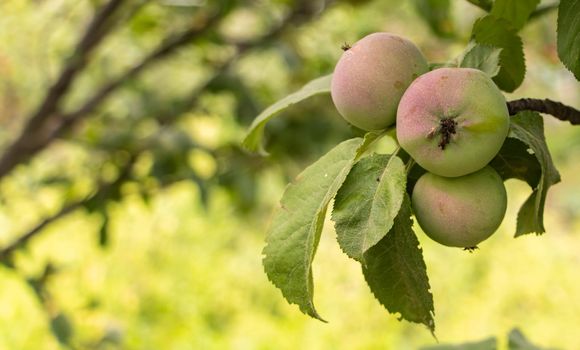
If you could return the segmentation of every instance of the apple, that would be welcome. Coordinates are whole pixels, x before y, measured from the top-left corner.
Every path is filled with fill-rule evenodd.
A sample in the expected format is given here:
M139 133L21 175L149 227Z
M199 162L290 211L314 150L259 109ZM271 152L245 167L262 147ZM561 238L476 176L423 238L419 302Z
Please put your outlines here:
M454 247L473 248L493 234L499 226L505 214L507 205L507 197L505 187L500 176L493 168L487 166L480 170L464 176L451 178L439 176L432 173L426 173L417 181L412 194L412 205L416 219L423 230L430 238L444 245Z
M428 71L428 63L419 49L410 41L394 34L381 32L368 35L357 42L352 47L344 46L345 51L335 67L331 83L331 93L332 99L338 111L347 121L355 126L364 130L382 130L395 123L397 107L403 94L412 81L420 75Z
M420 166L435 174L450 177L462 176L476 171L487 165L499 151L509 131L509 116L505 98L490 78L481 71L469 68L440 68L425 74L416 79L405 92L398 106L396 125L397 138L400 145Z

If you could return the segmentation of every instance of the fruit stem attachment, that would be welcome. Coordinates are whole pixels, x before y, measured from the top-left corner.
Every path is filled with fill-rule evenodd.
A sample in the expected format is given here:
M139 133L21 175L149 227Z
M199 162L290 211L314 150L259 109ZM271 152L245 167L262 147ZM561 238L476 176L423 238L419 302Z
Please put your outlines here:
M397 146L391 155L391 159L392 157L396 157L400 151L401 150L401 146L399 145L397 145Z
M384 129L386 130L378 131L371 131L365 134L363 143L362 144L358 150L354 161L358 161L373 145L376 142L386 135L391 130L389 129Z
M408 175L415 164L415 162L413 158L410 158L407 164L406 163L405 172Z
M454 118L444 118L441 119L438 127L433 129L432 131L428 133L427 138L432 138L438 135L441 135L440 142L439 140L438 147L444 150L447 145L451 142L451 138L453 134L456 134L456 130L457 122L452 119Z
M345 42L341 47L342 50L345 51L349 51L347 50L351 49L351 45Z

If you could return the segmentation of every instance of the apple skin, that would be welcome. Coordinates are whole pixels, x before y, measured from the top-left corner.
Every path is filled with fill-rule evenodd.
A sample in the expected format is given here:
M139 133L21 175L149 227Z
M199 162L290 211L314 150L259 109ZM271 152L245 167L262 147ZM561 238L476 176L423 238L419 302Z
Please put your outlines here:
M507 196L505 187L500 176L493 168L487 166L476 172L460 177L451 178L443 177L430 173L426 173L417 181L412 194L412 204L417 221L425 233L432 239L441 244L452 247L473 248L493 234L501 223L505 214L507 205Z
M462 176L479 170L489 163L499 151L509 131L509 114L504 96L489 77L479 70L468 68L441 68L422 75L411 84L404 94L398 107L396 128L398 141L403 149L423 168L438 175L450 177ZM445 143L441 127L444 122L453 123L453 132L448 132L449 140Z
M331 84L331 96L338 111L347 121L355 126L364 130L382 130L395 123L397 107L404 92L414 79L428 71L428 63L419 49L410 41L394 34L381 32L371 34L361 39L344 52L335 68Z

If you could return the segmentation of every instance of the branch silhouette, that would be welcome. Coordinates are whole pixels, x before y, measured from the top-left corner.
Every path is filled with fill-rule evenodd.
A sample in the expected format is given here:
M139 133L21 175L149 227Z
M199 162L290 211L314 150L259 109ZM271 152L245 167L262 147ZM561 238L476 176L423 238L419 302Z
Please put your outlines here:
M580 111L570 106L565 105L559 102L548 99L542 99L524 98L507 102L508 110L510 115L514 115L521 111L529 110L530 111L534 111L551 115L562 121L567 121L574 125L580 125Z
M291 11L286 18L262 37L244 42L235 43L236 52L214 68L215 73L200 86L196 87L184 99L184 104L178 111L173 110L160 118L164 126L175 123L179 118L183 111L193 108L197 103L201 94L205 88L213 83L223 74L227 71L229 67L248 51L267 45L284 33L286 29L298 23L310 20L323 10L319 8L315 11L309 2L305 1L302 6L298 6ZM151 142L156 139L156 135L143 141L143 146L134 151L130 159L120 170L120 175L111 183L100 183L94 193L75 202L65 205L56 213L42 220L5 247L0 250L0 262L10 265L14 253L25 246L34 238L41 234L46 227L98 198L107 199L108 193L113 187L122 185L126 181L130 179L131 170L139 154L151 147ZM58 126L52 129L47 138L48 143L41 147L38 152L85 116L99 106L102 101L117 88L121 86L123 81L136 75L148 65L173 51L178 47L184 45L202 32L193 31L189 34L177 35L174 40L169 40L140 63L117 79L108 83L101 89L82 107L76 112L60 117L63 118ZM0 171L0 178L7 174ZM332 2L327 0L325 7ZM174 181L181 180L177 177ZM192 36L193 32L198 33Z
M113 18L118 12L126 0L111 0L98 10L90 22L76 45L72 55L67 61L55 83L49 88L45 97L35 112L31 115L18 138L8 148L0 159L0 178L6 175L19 164L29 159L34 154L44 147L44 141L57 122L56 117L60 103L67 94L79 73L85 68L89 60L90 55L94 50L110 32L114 25Z

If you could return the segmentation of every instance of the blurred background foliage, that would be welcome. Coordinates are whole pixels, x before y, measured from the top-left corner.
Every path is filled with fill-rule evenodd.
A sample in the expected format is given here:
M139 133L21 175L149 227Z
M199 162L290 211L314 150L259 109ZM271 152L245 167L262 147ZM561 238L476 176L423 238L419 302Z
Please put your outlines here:
M358 134L336 113L328 96L316 97L290 109L267 126L268 159L249 155L238 146L249 123L263 108L314 78L332 71L342 46L375 31L392 31L415 41L432 63L449 60L465 48L473 21L485 12L465 1L194 0L124 0L106 25L108 31L59 102L52 120L71 115L75 120L2 178L0 184L0 349L228 349L410 349L437 344L427 330L417 325L399 322L373 299L356 265L339 251L332 229L325 229L315 264L316 300L329 325L311 319L287 304L266 278L261 268L261 250L270 215L288 181L338 142ZM517 210L530 190L524 183L509 180L509 211L498 233L472 254L436 245L417 230L422 244L435 300L438 339L443 343L457 343L499 336L501 348L508 348L504 335L516 325L537 344L565 349L579 349L580 299L580 128L545 117L548 144L564 180L550 191L546 211L547 235L512 238ZM78 56L74 46L100 8L116 0L7 0L0 2L0 146L5 152L24 130L26 124L64 68ZM522 30L528 72L523 86L507 98L532 97L549 98L580 108L580 86L558 61L555 46L556 14L555 10L535 19ZM167 53L154 58L135 74L125 75L151 53L186 32L193 32ZM94 106L83 110L92 98L117 79L118 83Z

